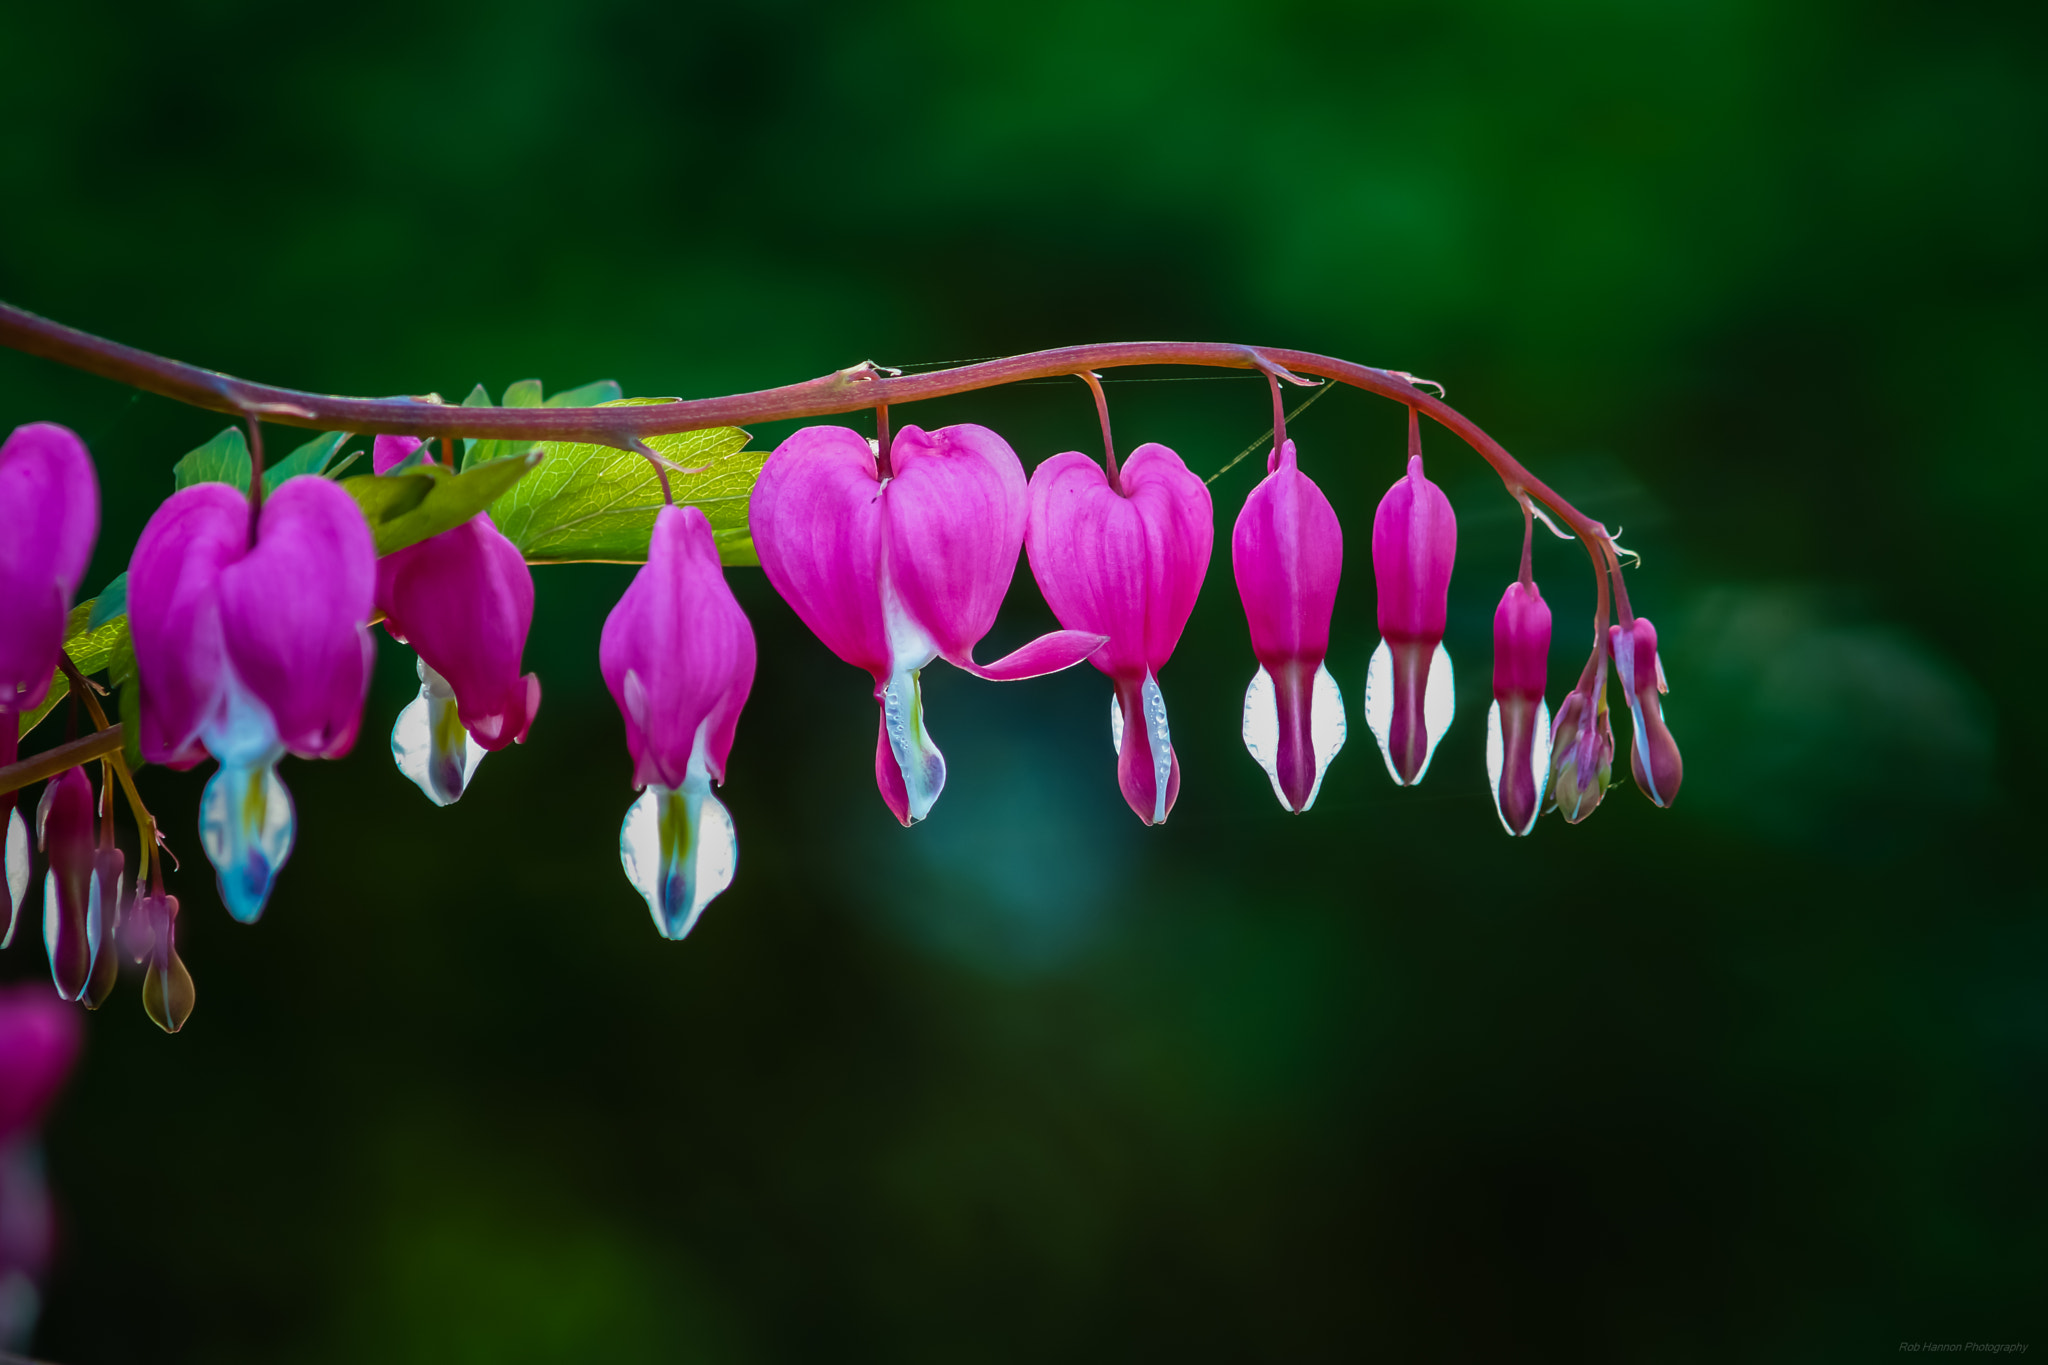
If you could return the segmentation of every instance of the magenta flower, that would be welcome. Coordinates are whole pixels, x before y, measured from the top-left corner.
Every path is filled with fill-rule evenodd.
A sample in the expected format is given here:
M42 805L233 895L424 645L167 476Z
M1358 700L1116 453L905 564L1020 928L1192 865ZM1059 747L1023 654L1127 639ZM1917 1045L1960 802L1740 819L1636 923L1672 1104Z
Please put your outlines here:
M63 650L67 614L91 555L100 520L96 473L84 444L67 428L46 422L17 427L0 446L0 586L0 766L14 762L18 754L19 716L43 703ZM16 808L17 792L0 793L0 811L5 813L4 867L8 898L9 938L30 880L28 834Z
M1446 495L1423 474L1417 419L1411 408L1410 451L1407 473L1393 484L1376 509L1372 543L1381 641L1370 661L1364 701L1365 713L1393 779L1403 787L1419 783L1453 718L1455 702L1451 660L1442 643L1446 628L1448 588L1456 552L1456 521Z
M1103 645L1087 657L1113 681L1112 736L1119 754L1119 786L1133 810L1148 824L1163 823L1176 800L1180 776L1158 675L1169 659L1199 595L1213 542L1213 509L1207 487L1170 448L1150 443L1140 446L1123 465L1114 487L1103 467L1079 452L1060 453L1041 464L1031 477L1027 552L1034 576L1054 614L1069 630L1107 637Z
M534 596L531 572L518 550L483 512L462 525L381 558L377 563L376 604L394 637L411 645L417 654L421 692L400 714L390 740L397 767L439 806L458 800L485 753L524 740L540 701L538 676L519 672L532 617ZM415 437L379 436L372 451L375 473L387 473L421 445Z
M621 825L620 852L626 875L646 899L658 930L671 940L686 937L709 902L729 886L736 871L737 842L729 812L711 792L713 781L722 784L735 730L755 673L756 649L752 628L724 578L709 520L699 508L664 506L657 515L646 561L606 620L600 642L600 670L624 719L636 786L645 789Z
M1487 763L1497 813L1511 836L1529 834L1542 810L1550 764L1551 716L1544 697L1552 622L1551 611L1533 581L1510 583L1494 615L1493 701L1488 716Z
M1610 784L1614 744L1606 696L1607 650L1598 645L1580 680L1558 709L1552 728L1549 792L1550 807L1558 809L1568 823L1578 823L1596 810Z
M40 1305L36 1288L47 1271L54 1246L55 1219L43 1178L37 1134L46 1111L72 1069L81 1044L79 1017L38 986L24 984L0 989L0 1350L25 1349Z
M1636 617L1630 626L1610 626L1611 646L1617 673L1633 719L1631 765L1636 781L1648 797L1660 807L1668 807L1675 798L1682 779L1682 757L1662 716L1660 696L1668 689L1657 651L1657 633L1647 618Z
M1342 570L1342 532L1335 512L1317 485L1298 469L1295 443L1289 440L1268 459L1268 476L1250 493L1232 531L1233 566L1259 668L1245 695L1242 733L1248 750L1266 772L1284 809L1301 813L1313 804L1328 765L1346 740L1347 729L1341 693L1325 665L1332 612Z
M258 919L295 836L295 814L275 767L286 751L305 757L341 757L355 743L374 650L364 623L372 610L376 572L373 538L354 500L332 480L306 475L285 481L264 503L259 543L248 545L248 508L241 494L224 484L199 484L179 491L162 505L144 529L129 568L129 616L141 685L140 743L145 760L187 769L209 752L221 765L202 795L201 835L229 911L245 923Z
M54 983L61 999L79 1000L91 979L95 956L101 939L100 908L94 895L94 801L90 782L83 768L74 766L47 782L37 813L37 840L46 857L43 933Z
M824 426L798 430L771 454L752 493L749 526L771 584L832 653L871 674L880 711L875 766L878 787L891 810L906 827L926 816L945 785L945 759L926 731L918 674L938 657L985 680L1017 680L1072 666L1102 643L1099 632L1052 632L988 665L976 663L972 651L992 627L1015 572L1027 518L1026 483L1018 457L998 435L980 426L957 425L929 432L908 425L894 436L886 478L870 441L848 428Z

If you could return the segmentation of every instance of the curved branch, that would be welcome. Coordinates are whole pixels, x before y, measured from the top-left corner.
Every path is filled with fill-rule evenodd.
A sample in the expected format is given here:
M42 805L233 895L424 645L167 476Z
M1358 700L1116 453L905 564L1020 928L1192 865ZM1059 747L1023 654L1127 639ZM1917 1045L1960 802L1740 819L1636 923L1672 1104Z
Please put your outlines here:
M1225 343L1161 342L1106 343L1059 348L911 376L884 376L865 363L805 382L731 396L604 408L467 408L422 398L368 399L337 397L259 384L175 361L85 333L0 301L0 344L206 409L291 426L372 434L584 442L635 450L645 437L722 426L831 415L952 395L1023 380L1071 375L1078 371L1142 365L1184 365L1253 370L1278 368L1339 381L1417 408L1465 441L1496 470L1511 493L1526 491L1564 518L1583 537L1605 538L1605 531L1536 478L1478 426L1403 374L1302 351Z

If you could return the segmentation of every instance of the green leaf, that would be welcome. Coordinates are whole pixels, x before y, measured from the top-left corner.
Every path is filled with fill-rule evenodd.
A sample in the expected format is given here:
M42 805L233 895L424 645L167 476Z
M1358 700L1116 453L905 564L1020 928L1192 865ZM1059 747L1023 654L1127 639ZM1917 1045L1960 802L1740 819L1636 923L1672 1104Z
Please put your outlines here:
M662 503L659 483L649 462L639 453L585 443L544 443L547 460L540 470L491 505L492 520L532 563L595 561L638 563L646 560L655 515ZM646 438L649 446L678 467L702 472L669 474L676 501L701 507L709 517L723 562L733 566L758 564L747 524L747 500L769 451L746 449L747 432L727 427Z
M125 615L127 607L127 574L125 570L112 579L99 595L88 603L92 608L86 624L86 631L95 630L117 616Z
M537 453L480 463L456 475L438 464L426 464L400 474L355 476L341 481L341 486L356 499L370 525L380 557L460 525L504 495L544 459Z
M544 406L551 408L593 407L621 401L623 397L621 386L614 380L601 380L558 393L546 400Z
M559 393L543 402L541 380L529 379L512 384L505 392L502 406L508 408L557 408L598 406L621 400L622 390L616 381L601 380ZM489 459L530 452L539 448L539 443L519 441L484 441L465 439L464 469ZM491 407L487 391L479 383L464 401L464 407Z
M349 439L349 432L328 432L300 446L284 459L266 468L264 478L266 492L272 492L287 479L306 474L318 475L325 471L342 444Z
M245 492L248 488L251 466L245 437L239 428L229 427L205 444L186 454L173 467L175 491L201 483L214 482L225 483Z
M121 609L96 624L98 598L77 604L68 615L64 647L81 674L90 675L105 668L124 649L132 657L125 606L126 586L124 574L108 587L101 599L120 593ZM26 736L69 695L69 683L61 668L54 670L50 687L42 703L20 717L19 733Z

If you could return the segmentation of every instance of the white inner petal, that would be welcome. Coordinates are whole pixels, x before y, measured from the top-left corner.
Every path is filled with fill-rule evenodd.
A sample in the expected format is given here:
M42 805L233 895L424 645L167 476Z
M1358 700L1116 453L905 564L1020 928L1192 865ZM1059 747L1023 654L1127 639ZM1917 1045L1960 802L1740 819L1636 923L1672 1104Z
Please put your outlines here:
M1279 740L1276 688L1268 671L1261 665L1248 686L1243 705L1241 733L1247 750L1268 776L1274 793L1284 808L1291 808L1280 784L1277 771Z
M709 903L732 884L737 862L736 834L728 811L713 794L701 754L701 739L680 790L650 785L629 809L620 831L621 864L629 880L645 899L658 932L678 941L689 933Z
M1389 742L1394 700L1393 668L1390 646L1383 637L1370 659L1363 702L1363 707L1368 727L1374 735L1389 773L1398 786L1403 781L1391 757Z
M11 946L20 910L32 878L28 832L20 812L17 808L10 810L7 826L4 853L5 875L9 900L8 919L4 937L0 937L0 948Z
M1426 748L1423 762L1414 779L1416 785L1425 777L1438 745L1452 723L1455 707L1455 691L1451 659L1445 647L1439 642L1433 654L1428 674L1423 701L1423 714L1426 737Z
M1110 700L1110 719L1113 751L1120 757L1123 742L1124 728L1124 720L1119 697L1113 691Z
M446 681L420 659L418 669L422 684L419 695L402 710L392 730L391 747L396 768L437 805L446 807L460 798L487 752L470 738L460 721L456 700ZM626 678L629 702L636 690L637 679L630 671Z
M250 924L260 917L276 876L293 848L296 820L290 796L275 771L276 757L252 764L224 764L209 780L203 792L200 822L202 844L217 873L223 902L237 920Z

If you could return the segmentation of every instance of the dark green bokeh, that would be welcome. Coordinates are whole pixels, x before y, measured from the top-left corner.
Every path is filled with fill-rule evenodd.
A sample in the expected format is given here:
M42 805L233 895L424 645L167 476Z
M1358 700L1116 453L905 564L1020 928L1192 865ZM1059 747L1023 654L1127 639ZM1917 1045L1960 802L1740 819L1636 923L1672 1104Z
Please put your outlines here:
M287 766L301 844L260 927L222 914L192 833L201 775L144 774L176 842L198 1012L182 1037L159 1035L123 983L47 1136L66 1240L37 1352L57 1361L1065 1359L1074 1357L1867 1360L1905 1340L2040 1340L2048 1269L2048 933L2040 879L2039 542L2048 91L2039 19L1961 5L944 6L393 4L295 10L222 4L15 6L0 97L0 297L135 344L257 379L354 394L617 378L631 394L710 394L806 378L868 357L894 365L1155 335L1316 348L1443 379L1453 401L1645 556L1632 590L1662 631L1688 785L1670 813L1623 789L1586 825L1506 839L1482 790L1488 619L1519 552L1519 518L1474 458L1436 430L1426 447L1462 518L1451 637L1462 709L1424 787L1394 791L1355 712L1374 622L1365 533L1402 448L1398 407L1340 391L1294 433L1352 534L1332 662L1357 726L1310 817L1284 817L1236 737L1250 654L1223 551L1165 684L1187 781L1171 824L1143 830L1115 794L1103 681L1089 669L1007 687L933 670L929 714L953 777L927 825L897 829L872 789L869 683L814 642L753 570L732 575L763 647L727 790L743 846L739 880L683 946L658 940L615 859L629 773L594 643L627 569L544 569L532 648L547 698L529 744L491 759L461 806L438 812L391 769L383 736L409 689L409 654L386 642L356 755ZM121 568L176 459L222 420L4 352L0 425L60 419L93 445L106 509L89 591ZM1121 441L1166 440L1206 474L1258 434L1264 388L1232 377L1111 388ZM898 421L992 423L1032 462L1096 440L1084 389L1056 382L903 410ZM1537 568L1558 615L1553 701L1584 657L1591 586L1576 551L1545 540ZM1050 620L1024 574L989 654ZM1249 461L1215 484L1222 536L1257 471ZM26 933L0 971L44 970Z

